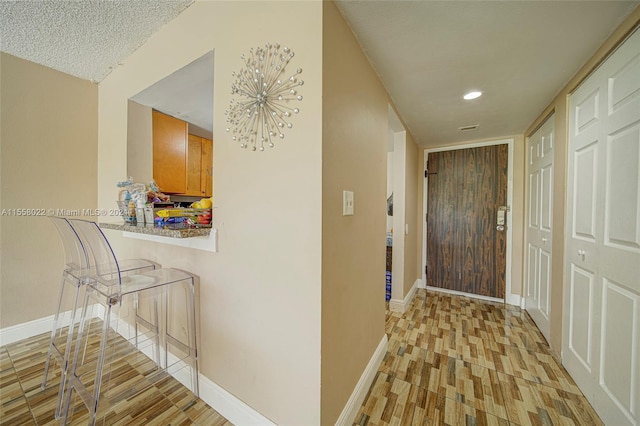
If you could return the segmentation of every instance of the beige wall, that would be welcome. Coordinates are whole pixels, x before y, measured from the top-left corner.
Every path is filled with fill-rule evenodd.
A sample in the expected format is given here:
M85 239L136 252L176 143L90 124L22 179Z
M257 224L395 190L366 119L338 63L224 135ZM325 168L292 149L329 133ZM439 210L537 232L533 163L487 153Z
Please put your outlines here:
M96 85L4 54L0 55L0 208L113 208L117 190L114 183L127 177L127 98L214 48L216 214L214 221L220 232L219 254L122 238L117 232L108 233L120 257L141 256L200 275L200 321L202 373L278 424L331 424L336 420L385 331L383 292L387 122L388 97L332 2L213 2L199 1L155 35L100 85L99 106ZM241 151L223 130L232 70L240 69L239 55L263 42L290 43L305 80L301 110L284 142L265 154ZM2 216L0 220L0 329L53 314L61 260L57 235L43 218ZM567 96L640 19L638 8L530 126L530 135L551 111L556 111L554 223L564 223L566 180L566 141ZM423 191L423 149L416 149L408 134L407 167L407 207L404 217L411 231L405 240L405 294L422 273ZM524 139L514 135L512 293L522 294L524 231ZM559 354L561 343L564 228L554 227L551 347ZM341 217L341 196L343 188L355 191L356 216ZM415 207L410 205L412 190L417 194ZM273 25L287 16L287 25Z
M362 373L384 335L385 232L386 222L386 172L388 133L388 96L333 2L325 2L323 9L323 76L322 225L322 425L334 424L344 407ZM355 216L342 216L342 190L354 191Z
M415 254L421 252L422 248L421 240L422 238L422 230L419 221L418 206L420 205L419 201L422 197L418 192L418 182L415 178L418 168L419 149L408 131L406 137L405 188L405 224L408 225L408 233L404 239L404 277L403 296L407 295L416 281L422 277L421 271L421 265L417 263L421 256Z
M417 231L417 242L418 248L416 251L416 275L423 280L422 285L426 287L426 282L424 279L424 266L426 253L424 252L425 236L426 214L424 207L424 187L425 181L424 174L426 162L424 148L419 146L416 158L416 173L414 176L417 183L417 199L418 201L416 207L417 219L416 233Z
M526 171L525 166L525 148L523 135L512 135L514 141L513 164L513 196L511 208L512 230L511 273L511 294L525 296L523 279L524 278L525 228L525 175Z
M152 108L130 100L129 99L127 113L127 177L133 177L135 182L150 183L153 179L153 137Z
M554 183L553 206L553 244L551 305L550 324L550 345L555 354L559 357L562 346L562 332L564 277L564 256L566 199L568 148L568 100L570 95L579 85L608 55L613 49L621 43L634 27L640 25L640 7L637 7L629 16L613 33L583 67L579 70L551 103L534 121L525 134L530 137L550 114L555 112Z
M37 214L49 214L51 209L95 209L97 205L96 185L97 171L97 86L87 81L2 53L0 59L0 141L1 174L0 209L40 209ZM1 276L0 280L0 329L54 314L63 260L62 247L55 229L47 219L41 216L16 217L3 214L0 218Z
M135 94L213 49L214 53L214 190L215 198L214 225L219 231L219 252L215 253L124 238L114 231L108 234L120 256L145 256L162 264L191 271L200 276L200 295L201 373L277 424L311 425L320 423L320 341L321 267L322 77L321 2L197 2L155 34L120 67L114 70L99 86L99 206L112 207L118 190L114 184L126 176L127 141L127 99ZM224 114L231 100L232 73L243 66L240 55L268 42L289 46L296 53L291 70L301 66L305 83L299 92L305 97L284 141L262 153L243 150L231 140Z

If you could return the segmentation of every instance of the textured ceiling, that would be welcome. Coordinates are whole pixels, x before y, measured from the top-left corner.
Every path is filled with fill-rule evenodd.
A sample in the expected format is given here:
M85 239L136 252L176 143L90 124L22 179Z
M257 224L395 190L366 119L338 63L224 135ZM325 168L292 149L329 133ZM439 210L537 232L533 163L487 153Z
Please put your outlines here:
M16 1L0 0L0 46L2 51L84 79L99 82L129 55L145 42L148 37L187 8L195 0L24 0Z
M425 147L523 133L577 71L596 51L613 31L640 2L611 0L541 1L465 1L337 0L338 5L418 144ZM28 0L14 1L0 0L0 47L2 51L86 79L99 82L152 34L190 5L193 0ZM151 98L167 112L174 110L188 121L192 110L212 118L213 112L201 106L211 104L211 79L203 79L204 90L193 87L193 79L173 76L171 80L192 86L145 92L145 97ZM465 102L461 96L470 89L482 90L485 94L477 100ZM175 106L171 105L180 93L191 93ZM461 132L458 127L478 125L478 130ZM208 99L195 99L199 92ZM247 3L247 14L252 13L251 4ZM165 82L153 88L166 87Z

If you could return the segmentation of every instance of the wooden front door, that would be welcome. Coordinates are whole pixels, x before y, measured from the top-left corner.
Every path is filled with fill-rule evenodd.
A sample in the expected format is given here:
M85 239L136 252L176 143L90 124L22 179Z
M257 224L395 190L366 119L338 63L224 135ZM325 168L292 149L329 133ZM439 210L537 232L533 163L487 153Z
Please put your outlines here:
M497 298L505 298L506 242L506 222L504 231L497 230L497 217L500 206L507 206L508 144L429 153L428 159L427 192L427 286Z

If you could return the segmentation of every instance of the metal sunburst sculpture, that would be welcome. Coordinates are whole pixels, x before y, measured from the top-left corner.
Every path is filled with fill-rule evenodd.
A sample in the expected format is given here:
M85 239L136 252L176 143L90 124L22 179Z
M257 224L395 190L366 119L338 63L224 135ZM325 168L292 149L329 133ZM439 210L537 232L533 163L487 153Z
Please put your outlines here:
M303 70L299 68L286 78L286 67L294 56L294 52L287 47L282 48L278 43L272 44L268 43L263 47L251 48L248 56L240 55L245 65L239 72L232 72L235 81L232 85L231 95L237 97L231 101L229 110L225 112L229 126L226 131L232 133L232 140L239 142L241 148L264 151L266 145L273 148L275 139L284 139L284 129L293 127L290 121L292 114L298 114L300 109L291 105L303 100L297 89L305 83L299 77Z

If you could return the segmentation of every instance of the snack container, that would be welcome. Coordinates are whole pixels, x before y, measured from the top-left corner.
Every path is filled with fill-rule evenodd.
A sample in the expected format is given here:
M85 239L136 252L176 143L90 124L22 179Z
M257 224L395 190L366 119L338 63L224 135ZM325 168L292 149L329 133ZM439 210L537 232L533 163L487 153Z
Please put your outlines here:
M121 215L126 225L127 224L136 224L135 208L132 208L131 205L130 200L123 201L116 201Z

